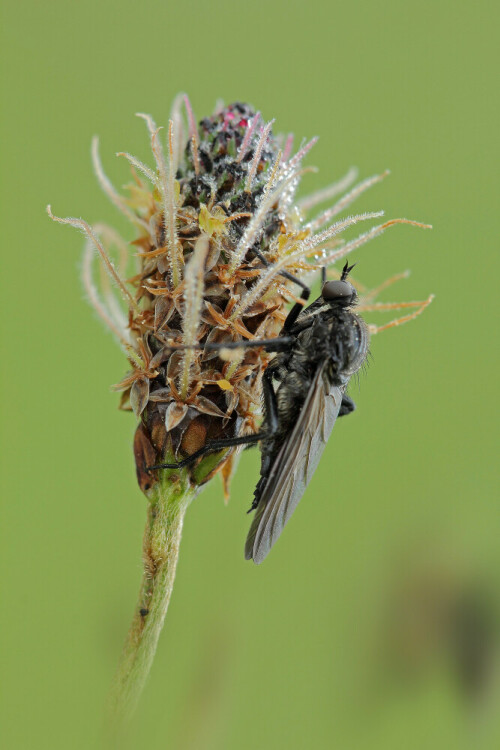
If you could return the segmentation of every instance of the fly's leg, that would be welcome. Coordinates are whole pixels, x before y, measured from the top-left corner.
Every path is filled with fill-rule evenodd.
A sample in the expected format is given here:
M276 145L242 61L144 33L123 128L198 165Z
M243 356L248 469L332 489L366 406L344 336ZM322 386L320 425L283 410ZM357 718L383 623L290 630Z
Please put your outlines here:
M164 463L146 467L148 471L160 469L179 469L192 463L199 458L204 455L211 452L216 452L225 448L235 447L243 445L253 444L268 436L266 432L253 433L255 434L211 441L194 453L178 462L174 463Z
M165 346L165 350L170 350L174 351L190 349L204 351L215 351L229 349L227 350L250 348L263 348L268 352L273 352L284 351L294 340L292 336L280 336L270 339L251 340L239 341L219 342L189 345L175 344Z
M260 432L249 435L240 436L211 441L194 453L178 462L174 463L164 463L146 467L147 470L166 469L179 469L190 464L207 453L216 452L225 448L235 447L245 445L251 445L263 439L272 437L277 430L278 424L276 397L272 383L272 373L266 371L263 378L264 399L266 419L266 429Z
M288 314L283 326L283 331L290 331L310 296L310 288L302 281L286 271L282 271L278 274L286 279L295 283L303 289L300 298L303 302L296 302ZM253 247L253 252L266 267L270 266L269 262L261 252L257 249Z
M349 414L354 411L356 407L355 403L347 394L343 394L342 400L338 416L341 417Z
M273 384L273 372L271 367L268 367L264 373L263 378L263 387L264 405L266 421L266 437L272 438L277 431L279 422L277 402L276 395Z
M303 302L296 302L291 309L286 318L282 330L286 332L291 330L297 319L300 313L303 309L310 295L310 289L304 284L290 275L292 280L299 284L303 289L299 299Z
M276 395L273 384L273 373L271 367L267 367L263 377L263 383L264 403L266 423L266 442L271 442L278 429L279 423L279 419ZM259 492L262 480L266 475L270 462L271 447L266 451L262 451L261 478L257 484L251 506L247 512L249 513L256 509L260 499L260 494Z

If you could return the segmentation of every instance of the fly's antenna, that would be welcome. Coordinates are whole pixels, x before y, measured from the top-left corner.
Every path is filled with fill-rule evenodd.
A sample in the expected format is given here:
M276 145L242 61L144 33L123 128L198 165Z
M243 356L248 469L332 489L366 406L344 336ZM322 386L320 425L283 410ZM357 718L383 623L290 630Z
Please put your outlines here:
M321 271L321 282L323 287L326 282L327 280L327 271L326 266L322 266Z
M340 281L345 281L348 275L356 265L356 263L355 263L350 266L349 266L347 260L343 268L341 277Z

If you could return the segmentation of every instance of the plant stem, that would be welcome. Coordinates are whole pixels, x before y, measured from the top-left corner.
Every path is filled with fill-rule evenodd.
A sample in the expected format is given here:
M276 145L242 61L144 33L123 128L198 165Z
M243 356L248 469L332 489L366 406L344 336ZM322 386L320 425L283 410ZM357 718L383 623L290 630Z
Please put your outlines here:
M111 690L109 703L111 723L116 726L123 725L133 715L145 684L152 664L168 607L174 582L184 518L187 508L200 489L190 486L187 478L179 473L163 472L166 476L162 478L151 492L143 544L144 572L138 602Z

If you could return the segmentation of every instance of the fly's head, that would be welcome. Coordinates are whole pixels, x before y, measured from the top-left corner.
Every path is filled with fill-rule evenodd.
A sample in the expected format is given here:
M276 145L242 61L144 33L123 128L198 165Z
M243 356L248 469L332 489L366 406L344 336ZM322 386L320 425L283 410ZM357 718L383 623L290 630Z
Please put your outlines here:
M355 304L357 296L356 290L353 286L347 279L349 273L355 264L349 266L346 261L340 280L328 281L323 284L321 295L324 301L332 306L337 306L342 308L346 308Z

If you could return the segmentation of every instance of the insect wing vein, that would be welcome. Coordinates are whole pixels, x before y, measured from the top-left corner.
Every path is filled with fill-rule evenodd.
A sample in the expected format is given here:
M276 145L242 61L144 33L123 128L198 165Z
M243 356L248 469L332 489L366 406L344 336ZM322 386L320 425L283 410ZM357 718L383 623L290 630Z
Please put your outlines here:
M248 535L245 550L245 558L254 560L257 565L263 561L278 538L299 502L319 462L322 451L332 430L340 408L343 392L336 386L330 386L325 375L325 362L318 369L312 381L309 391L294 428L283 444L272 466L266 483L263 488L256 514Z

